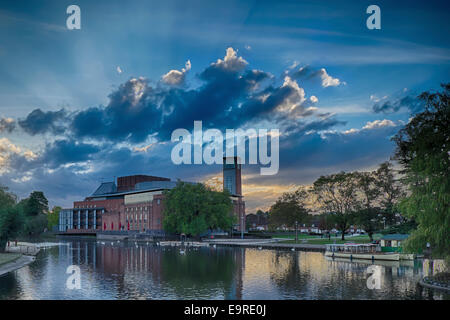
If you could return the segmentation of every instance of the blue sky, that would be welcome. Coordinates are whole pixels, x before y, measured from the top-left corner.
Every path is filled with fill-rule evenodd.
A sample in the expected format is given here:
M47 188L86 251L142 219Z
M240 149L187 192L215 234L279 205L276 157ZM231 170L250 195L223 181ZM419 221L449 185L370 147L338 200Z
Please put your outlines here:
M190 130L195 119L221 129L271 126L281 128L280 172L275 176L259 176L255 168L249 166L244 173L244 191L249 212L260 207L265 208L282 192L301 184L309 184L320 175L338 171L371 169L391 156L394 146L388 139L422 106L414 98L423 90L438 90L440 83L447 82L450 69L450 25L448 1L166 1L2 1L0 7L0 183L23 197L33 190L44 190L52 205L66 206L92 192L101 179L110 180L115 176L139 173L202 181L220 175L220 166L174 166L170 161L169 133L181 125ZM66 7L75 3L81 7L81 30L66 30ZM381 30L367 30L365 8L376 3L381 9ZM259 102L262 96L273 97L273 104ZM134 95L139 88L143 96Z

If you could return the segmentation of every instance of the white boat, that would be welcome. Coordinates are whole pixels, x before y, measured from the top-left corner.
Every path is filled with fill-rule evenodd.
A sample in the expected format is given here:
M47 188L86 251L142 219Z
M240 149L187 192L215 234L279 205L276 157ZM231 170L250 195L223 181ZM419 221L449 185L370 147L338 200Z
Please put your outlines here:
M381 252L381 247L376 244L365 244L348 243L344 244L327 244L326 247L325 257L338 258L358 259L373 260L400 261L400 254L393 252Z

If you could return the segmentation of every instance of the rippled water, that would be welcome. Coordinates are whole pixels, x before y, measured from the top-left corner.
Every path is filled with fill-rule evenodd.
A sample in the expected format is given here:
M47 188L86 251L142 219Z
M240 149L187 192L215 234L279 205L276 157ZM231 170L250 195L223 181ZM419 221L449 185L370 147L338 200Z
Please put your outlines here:
M210 248L188 249L183 255L178 248L164 248L130 243L104 242L87 241L70 241L62 245L40 252L35 262L19 270L0 277L0 299L449 299L448 295L418 289L416 282L423 274L421 261L409 262L378 262L382 269L380 289L368 289L366 282L370 275L366 271L371 262L334 261L324 257L323 253L315 252L300 252L231 248ZM81 289L70 290L66 288L67 275L66 270L69 265L78 265L81 270Z

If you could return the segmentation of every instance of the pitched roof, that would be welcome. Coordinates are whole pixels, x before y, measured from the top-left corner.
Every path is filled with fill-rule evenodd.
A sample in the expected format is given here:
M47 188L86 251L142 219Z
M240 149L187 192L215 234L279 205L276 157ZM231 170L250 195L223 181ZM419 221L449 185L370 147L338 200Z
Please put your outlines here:
M106 194L115 193L117 190L116 184L113 182L103 182L105 183L101 183L101 184L93 194L93 196L102 195Z
M410 236L407 234L387 234L383 236L382 235L381 240L404 240L408 238Z

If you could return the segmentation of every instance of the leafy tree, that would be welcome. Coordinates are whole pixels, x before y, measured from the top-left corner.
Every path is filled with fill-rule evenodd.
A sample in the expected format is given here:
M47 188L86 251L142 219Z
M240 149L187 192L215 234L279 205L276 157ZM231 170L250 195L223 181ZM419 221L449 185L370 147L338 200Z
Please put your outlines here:
M19 209L24 216L24 226L22 231L23 235L28 236L35 236L45 231L48 225L47 215L48 209L48 201L43 193L39 191L33 191L28 198L22 199L18 204Z
M380 228L380 208L374 207L374 203L379 196L381 192L377 185L376 174L375 172L355 172L355 182L359 195L358 199L359 203L357 206L359 208L355 214L355 222L363 228L367 233L371 241L373 241L373 233Z
M404 128L393 138L397 145L395 157L404 167L405 181L409 188L407 197L402 200L399 206L404 213L418 224L417 228L405 242L406 249L418 251L425 247L426 243L430 243L433 255L450 257L450 155L450 107L449 103L450 93L450 84L445 84L442 91L433 93L425 92L418 97L427 103L424 111L415 115Z
M6 187L0 187L0 251L4 251L7 241L12 238L16 236L21 230L23 226L23 222L21 213L19 209L16 205L16 196L8 192Z
M354 217L354 212L358 209L357 194L357 190L355 181L356 177L355 174L351 173L340 172L340 173L319 177L314 183L311 191L315 196L320 208L324 212L333 214L333 219L336 225L336 229L342 232L342 240L345 240L345 231L349 228Z
M58 225L59 223L59 214L62 208L59 206L55 206L52 210L48 215L47 217L48 221L48 228L50 231L53 227Z
M24 211L25 215L30 216L38 216L39 214L43 214L47 212L48 212L48 201L43 192L39 191L33 191L28 198L21 201L21 203L23 206Z
M8 188L0 185L0 208L4 208L15 205L17 200L17 197L13 194L8 192Z
M330 213L323 213L319 215L318 222L318 227L322 230L327 230L329 231L334 228L335 225L333 217Z
M308 197L307 191L303 188L300 188L294 192L288 192L283 194L270 209L269 224L273 227L285 226L290 227L294 227L296 221L299 223L305 223L309 218L309 211L306 207L306 201Z
M19 207L15 206L10 206L8 207L4 207L0 209L0 251L4 251L7 241L17 236L21 231L23 227L23 216L20 211Z
M179 181L176 187L170 190L164 192L166 196L164 201L163 220L163 226L166 231L173 233L183 233L196 236L210 229L216 229L229 230L232 226L235 218L232 212L232 204L228 190L221 192L214 191L202 184L190 184Z
M400 180L396 178L396 173L393 167L391 162L388 161L381 164L375 172L375 183L379 191L380 203L382 209L383 209L382 213L384 218L387 225L391 225L395 224L396 220L396 214L398 213L396 205L401 198L405 196L404 187Z

